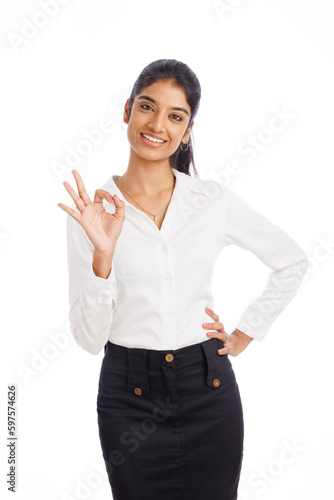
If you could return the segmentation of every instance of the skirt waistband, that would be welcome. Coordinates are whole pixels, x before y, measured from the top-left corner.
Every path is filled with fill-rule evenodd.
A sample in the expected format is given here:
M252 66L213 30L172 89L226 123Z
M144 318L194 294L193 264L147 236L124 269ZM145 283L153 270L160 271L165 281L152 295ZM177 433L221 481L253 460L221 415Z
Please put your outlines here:
M183 347L173 350L174 349L157 350L142 348L131 348L119 345L109 341L107 343L104 347L104 351L106 355L118 358L119 359L125 359L132 355L141 358L143 355L147 360L160 362L167 358L168 363L172 360L177 364L183 364L189 362L197 361L201 358L203 351L208 352L213 352L217 353L217 350L224 347L223 342L216 338L211 338L198 343Z
M150 392L147 372L150 366L155 366L160 365L166 378L167 383L171 389L173 400L177 400L176 385L176 368L206 362L206 384L214 389L220 386L220 384L224 377L224 371L231 365L227 355L221 355L216 351L223 347L223 342L215 337L198 343L173 350L156 350L141 348L130 348L109 342L105 346L105 357L110 359L118 360L128 364L128 373L127 390L132 393L140 395L144 395Z

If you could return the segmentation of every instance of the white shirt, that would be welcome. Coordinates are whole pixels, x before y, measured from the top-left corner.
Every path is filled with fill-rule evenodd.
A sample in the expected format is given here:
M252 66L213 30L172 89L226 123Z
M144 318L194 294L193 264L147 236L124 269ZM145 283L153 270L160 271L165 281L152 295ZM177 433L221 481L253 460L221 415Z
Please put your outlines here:
M67 214L67 225L69 280L69 314L71 329L77 344L90 353L98 354L109 340L122 346L160 350L171 350L209 340L201 323L213 321L204 310L206 306L216 311L211 289L211 283L215 262L224 247L233 244L252 252L272 270L262 294L250 303L239 319L236 329L261 342L268 332L273 322L295 295L308 267L308 257L302 249L289 235L251 207L229 188L220 182L191 177L172 168L176 179L175 188L160 230L156 226L151 217L126 200L114 182L120 176L114 175L101 187L112 195L116 194L125 204L125 219L113 258L111 273L107 279L95 276L92 266L94 247L80 224ZM105 202L105 209L111 213L115 212L114 204Z

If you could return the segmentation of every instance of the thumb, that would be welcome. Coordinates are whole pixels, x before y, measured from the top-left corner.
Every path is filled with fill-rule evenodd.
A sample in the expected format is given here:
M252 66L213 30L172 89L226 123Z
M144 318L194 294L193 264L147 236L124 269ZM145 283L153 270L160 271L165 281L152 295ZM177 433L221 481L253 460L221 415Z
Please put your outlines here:
M123 200L119 199L117 195L115 193L114 198L113 196L116 212L115 210L114 216L118 218L122 221L125 219L125 204Z

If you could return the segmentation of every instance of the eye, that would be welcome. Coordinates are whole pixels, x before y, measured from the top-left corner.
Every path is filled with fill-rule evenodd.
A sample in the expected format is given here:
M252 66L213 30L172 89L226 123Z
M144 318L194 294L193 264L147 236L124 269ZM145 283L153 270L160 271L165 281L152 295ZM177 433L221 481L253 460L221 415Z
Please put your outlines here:
M176 117L176 121L182 121L183 119L183 118L176 114L173 114L169 116ZM152 111L153 109L150 105L146 104L140 105L140 107L144 109L150 108Z
M143 108L145 109L147 108L144 108L145 106L151 108L152 110L152 107L150 105L146 104L139 106Z

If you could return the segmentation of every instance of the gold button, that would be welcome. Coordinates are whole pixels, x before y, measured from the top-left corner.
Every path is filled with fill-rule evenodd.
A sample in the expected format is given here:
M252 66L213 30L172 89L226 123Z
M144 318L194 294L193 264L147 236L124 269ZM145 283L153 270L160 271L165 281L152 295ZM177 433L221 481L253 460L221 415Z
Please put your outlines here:
M165 357L166 361L170 362L173 361L173 355L171 354L167 354Z
M213 384L216 388L217 387L220 385L220 380L216 378L216 379L213 380Z
M142 390L140 388L136 387L134 390L134 391L137 395L141 395L142 394Z

